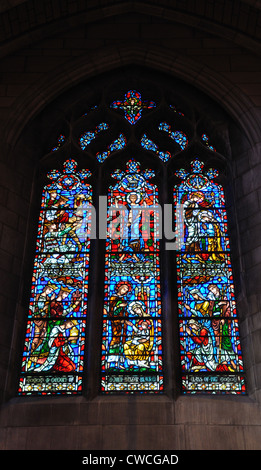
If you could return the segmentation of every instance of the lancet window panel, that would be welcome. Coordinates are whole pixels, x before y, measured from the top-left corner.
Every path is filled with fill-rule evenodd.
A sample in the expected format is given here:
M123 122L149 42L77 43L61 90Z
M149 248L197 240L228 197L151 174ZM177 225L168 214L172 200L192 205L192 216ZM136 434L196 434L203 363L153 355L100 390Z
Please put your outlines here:
M51 171L48 176L52 182L44 187L39 219L37 240L30 299L19 389L19 395L33 395L74 394L81 393L83 376L87 308L89 259L91 220L88 205L92 200L92 186L85 181L91 175L88 170L77 171L77 164L73 159L65 161L63 172L55 170Z
M174 187L174 204L182 204L184 212L184 242L177 254L177 276L180 349L182 376L182 389L184 394L199 393L224 394L244 394L246 390L235 297L227 222L227 217L223 187L213 180L219 175L215 169L204 171L204 165L200 160L196 159L191 162L191 172L186 172L183 168L175 174L183 181Z
M158 229L158 218L154 211L150 215L149 208L158 204L158 194L157 187L148 180L154 175L151 170L141 171L139 163L134 160L129 160L126 167L126 171L116 171L113 175L119 182L109 188L108 206L109 224L105 260L105 290L103 320L101 385L102 393L159 393L163 391L162 334L160 267ZM144 214L141 209L145 207L149 210Z

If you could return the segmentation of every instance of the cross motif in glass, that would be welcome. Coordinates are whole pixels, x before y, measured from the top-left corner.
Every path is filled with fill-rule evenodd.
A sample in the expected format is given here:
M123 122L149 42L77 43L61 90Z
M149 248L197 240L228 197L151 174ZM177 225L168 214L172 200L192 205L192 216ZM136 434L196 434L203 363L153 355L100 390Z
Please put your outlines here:
M157 106L154 101L142 101L140 93L134 90L129 90L125 95L124 101L115 101L111 104L111 108L124 110L125 117L130 124L134 125L141 117L142 109L151 109Z

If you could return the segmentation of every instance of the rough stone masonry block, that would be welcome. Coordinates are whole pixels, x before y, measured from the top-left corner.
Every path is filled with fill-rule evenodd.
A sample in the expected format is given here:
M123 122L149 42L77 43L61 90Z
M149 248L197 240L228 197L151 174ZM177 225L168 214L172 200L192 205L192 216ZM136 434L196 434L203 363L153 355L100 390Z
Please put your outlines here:
M245 438L242 427L238 426L198 425L190 425L185 428L186 442L186 448L193 450L245 450Z

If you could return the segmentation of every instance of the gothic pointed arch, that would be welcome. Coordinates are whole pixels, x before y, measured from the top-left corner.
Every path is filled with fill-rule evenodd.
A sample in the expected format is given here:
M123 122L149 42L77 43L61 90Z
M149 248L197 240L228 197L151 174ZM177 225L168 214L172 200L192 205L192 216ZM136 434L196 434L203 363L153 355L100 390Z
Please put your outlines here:
M237 87L227 79L205 65L203 67L194 60L177 54L170 53L164 48L144 43L140 44L134 42L132 45L121 45L116 49L109 46L104 48L97 58L96 53L90 53L87 59L83 62L81 58L72 59L63 66L53 70L33 86L29 87L26 93L15 101L8 120L4 126L3 131L8 147L13 148L26 125L54 100L60 95L69 92L72 87L80 86L87 80L95 76L117 70L122 67L145 68L155 73L159 72L170 74L175 79L183 81L205 93L222 106L238 124L249 140L249 143L255 147L260 132L258 115L249 98ZM68 74L68 67L72 71Z
M180 389L185 393L245 393L244 373L230 270L230 259L227 252L226 213L223 207L223 189L219 189L211 182L219 168L224 176L230 165L231 155L228 137L215 123L221 119L229 123L229 116L216 105L209 114L189 99L195 91L188 85L178 81L170 83L162 74L161 83L148 77L150 72L143 70L138 77L130 66L128 83L112 74L107 77L107 87L103 88L104 77L79 85L72 104L66 104L64 123L54 132L40 161L40 167L49 169L52 189L68 202L59 203L54 200L49 205L50 187L45 185L39 224L36 262L32 285L31 308L29 312L21 379L20 394L60 394L83 393L94 380L102 393L165 393L168 388L170 369L175 370L175 394ZM166 239L157 240L155 213L144 221L140 214L144 208L173 204L173 177L179 176L187 186L186 195L174 197L174 210L177 203L185 204L206 185L209 190L203 205L187 209L186 215L191 212L194 222L185 217L186 238L198 236L198 240L185 241L191 248L190 256L181 252L176 260L166 252ZM79 196L84 194L101 216L100 197L108 196L108 209L110 236L89 240L85 234L89 232L86 215L80 212ZM189 284L188 266L194 268L192 279L202 278L196 286L208 305L205 318L192 316L203 332L196 341L196 327L192 327L189 312L197 310ZM223 292L217 300L211 299L203 278L211 262L218 259L219 263L212 284ZM208 164L208 177L200 173L200 164L194 164L194 173L190 177L182 167L190 162L202 160ZM61 314L52 304L60 295L61 287L67 288L67 294L61 302ZM207 338L205 333L214 316L220 327L217 336L214 326ZM91 174L92 197L85 194L85 180ZM97 368L97 335L100 330L101 362ZM117 212L121 205L121 215L127 221L118 237L121 226ZM229 316L218 305L226 300L229 304ZM55 160L60 167L65 160L64 173L55 169ZM112 224L112 211L116 211L116 224ZM98 249L100 262L95 263ZM92 335L92 328L96 329L96 335ZM89 269L96 275L90 276Z

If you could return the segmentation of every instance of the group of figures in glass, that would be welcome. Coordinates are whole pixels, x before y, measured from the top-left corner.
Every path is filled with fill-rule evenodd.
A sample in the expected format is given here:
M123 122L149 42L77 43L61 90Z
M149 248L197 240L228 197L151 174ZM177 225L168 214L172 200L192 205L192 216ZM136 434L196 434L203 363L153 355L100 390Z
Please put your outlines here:
M78 170L76 161L70 159L65 162L63 171L52 170L48 175L51 182L44 188L40 213L30 301L19 391L20 395L41 394L73 394L82 393L83 382L86 321L88 321L89 257L92 215L87 209L92 202L92 186L85 182L91 173L87 170ZM105 276L103 318L101 346L101 392L106 393L159 393L164 391L164 375L162 331L162 309L160 269L160 241L157 230L158 218L154 211L144 220L141 208L156 207L159 203L157 186L149 181L154 175L153 170L143 170L137 161L130 159L123 170L115 170L111 176L118 181L109 187L107 221L108 225L105 255ZM183 393L245 393L245 387L228 236L225 202L222 186L214 181L218 174L215 169L204 170L204 164L196 159L191 162L191 171L180 169L175 175L181 180L174 188L173 200L174 212L178 204L184 208L184 240L176 254L178 309L182 387ZM140 97L133 92L122 102L115 102L112 107L123 109L131 125L141 118ZM125 209L125 224L120 223L120 207ZM154 107L153 101L143 105L149 109ZM177 286L168 286L174 292Z
M102 390L106 392L113 391L152 391L157 392L163 389L161 303L159 253L159 241L155 235L157 231L157 218L154 213L146 219L142 217L141 207L154 207L158 202L158 194L156 186L147 181L154 175L151 170L141 171L139 163L131 159L127 164L126 171L117 171L112 175L118 179L118 183L111 187L108 199L108 207L110 215L110 228L106 245L106 267L105 294L102 351ZM125 207L127 216L124 224L120 224L118 208Z
M227 224L227 216L224 195L222 186L214 182L214 178L218 176L218 171L211 169L204 174L204 164L197 159L192 162L191 175L181 169L176 175L182 179L182 183L176 186L174 192L174 204L180 203L184 204L185 226L185 242L183 247L177 255L178 303L180 322L180 343L183 387L187 394L195 391L244 393L243 365L236 308Z
M38 232L31 293L20 384L20 393L73 393L82 391L82 374L84 359L85 336L88 284L89 252L90 242L88 233L90 229L90 215L85 212L92 199L92 187L84 181L90 176L90 172L84 170L76 172L77 163L72 160L66 160L62 174L55 170L48 175L52 182L44 188L38 227Z

